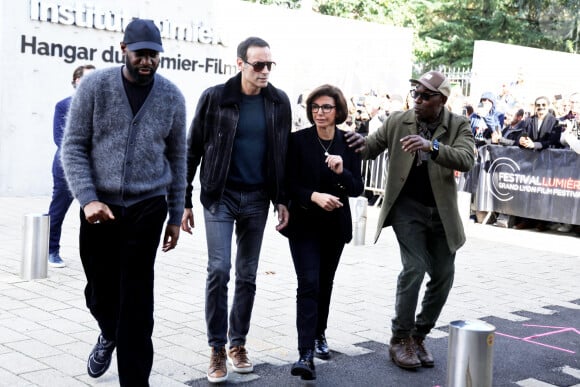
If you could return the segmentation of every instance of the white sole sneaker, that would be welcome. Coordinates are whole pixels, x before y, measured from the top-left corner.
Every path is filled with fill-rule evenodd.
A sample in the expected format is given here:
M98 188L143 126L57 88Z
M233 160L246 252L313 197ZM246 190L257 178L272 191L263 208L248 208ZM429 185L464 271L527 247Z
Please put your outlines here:
M207 378L210 383L221 383L227 381L228 377L228 373L226 373L225 376L221 377L212 377L208 374L207 373Z
M253 364L249 367L247 367L239 368L235 366L232 358L228 355L228 361L232 367L233 370L238 373L243 374L249 373L253 372L254 369Z

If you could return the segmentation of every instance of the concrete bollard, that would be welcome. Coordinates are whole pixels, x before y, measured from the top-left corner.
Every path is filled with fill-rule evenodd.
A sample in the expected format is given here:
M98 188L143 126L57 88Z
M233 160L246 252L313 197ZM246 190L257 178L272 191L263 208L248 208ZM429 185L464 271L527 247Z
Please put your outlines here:
M493 373L493 348L495 336L495 326L481 321L468 321L458 320L450 322L448 354L447 377L447 387L492 387Z
M47 272L49 241L50 217L48 214L28 214L24 216L22 257L21 266L21 278L26 280L47 278Z
M366 223L367 217L368 199L365 197L357 197L355 198L349 198L349 204L351 208L351 213L353 225L353 245L365 245Z

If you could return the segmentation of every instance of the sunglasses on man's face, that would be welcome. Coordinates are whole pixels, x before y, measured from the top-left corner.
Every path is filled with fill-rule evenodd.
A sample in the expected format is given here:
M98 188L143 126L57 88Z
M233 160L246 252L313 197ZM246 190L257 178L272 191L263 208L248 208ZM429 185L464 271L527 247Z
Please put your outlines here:
M424 101L428 101L431 97L439 95L441 95L441 93L434 93L418 92L417 90L413 89L414 90L410 90L410 94L413 99L417 99L419 97Z
M547 103L536 103L535 106L538 107L546 107L547 105Z
M245 63L251 66L252 66L254 71L259 72L263 71L264 68L267 67L268 71L271 71L273 64L275 67L276 63L272 61L260 61L252 63L250 63L244 60L244 64Z

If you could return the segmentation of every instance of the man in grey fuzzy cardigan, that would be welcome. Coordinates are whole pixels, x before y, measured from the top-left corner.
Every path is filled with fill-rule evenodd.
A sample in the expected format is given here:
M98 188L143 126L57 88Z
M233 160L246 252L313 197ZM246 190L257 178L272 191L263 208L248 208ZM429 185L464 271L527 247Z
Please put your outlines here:
M164 222L169 215L163 239L162 251L168 251L176 247L184 204L186 180L185 99L177 87L156 73L160 61L159 52L163 51L159 30L151 20L135 19L127 26L121 48L125 58L125 66L99 70L89 75L79 87L72 102L62 145L62 160L67 181L73 195L81 204L79 245L81 259L87 280L85 291L86 304L99 326L101 332L88 360L87 371L91 377L97 378L106 372L110 364L113 351L117 348L119 383L123 386L147 386L153 359L152 333L153 329L153 296L154 264Z

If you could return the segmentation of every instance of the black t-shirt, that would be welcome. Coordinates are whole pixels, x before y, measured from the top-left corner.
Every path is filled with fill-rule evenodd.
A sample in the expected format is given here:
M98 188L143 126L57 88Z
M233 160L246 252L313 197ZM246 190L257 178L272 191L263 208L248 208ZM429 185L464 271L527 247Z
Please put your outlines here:
M401 193L401 194L413 199L429 207L436 207L436 205L428 172L428 163L433 162L429 153L418 151L415 156L412 167ZM433 134L440 123L442 118L442 112L437 119L433 123L417 122L418 132L422 137L431 140ZM417 160L422 157L421 163Z
M400 195L404 195L417 201L428 207L434 207L436 206L431 184L429 179L427 167L429 162L432 160L424 161L418 167L417 165L416 159L420 156L416 155L413 165Z
M123 82L125 91L129 101L133 114L135 116L140 109L147 98L154 84L154 79L149 83L145 85L141 85L133 83L128 80L122 75Z

